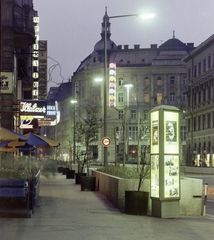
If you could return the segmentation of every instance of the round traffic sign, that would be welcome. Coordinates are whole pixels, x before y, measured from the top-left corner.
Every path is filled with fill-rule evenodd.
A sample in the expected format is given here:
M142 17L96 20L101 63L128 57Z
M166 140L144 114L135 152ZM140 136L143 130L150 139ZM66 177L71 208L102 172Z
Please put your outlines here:
M108 147L110 145L111 141L112 140L108 137L103 137L101 143L102 141L102 145L105 147Z

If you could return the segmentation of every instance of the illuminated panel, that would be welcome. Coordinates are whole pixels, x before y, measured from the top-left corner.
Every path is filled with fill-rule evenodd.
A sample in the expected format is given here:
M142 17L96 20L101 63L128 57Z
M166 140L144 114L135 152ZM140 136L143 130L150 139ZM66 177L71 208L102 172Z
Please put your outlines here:
M180 195L179 188L180 190L179 183L179 156L173 155L165 155L164 158L164 197L167 198L175 198L180 196Z
M109 106L112 107L116 107L116 63L110 63L109 66Z
M37 16L35 17L33 17L34 29L36 34L35 36L36 40L36 44L33 44L33 52L32 56L33 58L32 63L32 67L33 71L32 74L33 82L32 97L34 100L38 99L38 91L39 85L38 81L39 75L38 71L39 63L38 56L39 58L39 47L38 43L39 37L38 33L39 29L38 22L39 24L39 17Z
M171 112L165 111L164 114L164 141L165 143L164 148L164 152L168 154L179 154L179 131L178 127L179 123L179 114L176 112Z
M159 144L160 138L159 129L160 131L159 126L159 112L157 111L151 113L151 128L152 126L151 132L152 134L150 139L151 143L150 141L151 153L154 154L159 154Z

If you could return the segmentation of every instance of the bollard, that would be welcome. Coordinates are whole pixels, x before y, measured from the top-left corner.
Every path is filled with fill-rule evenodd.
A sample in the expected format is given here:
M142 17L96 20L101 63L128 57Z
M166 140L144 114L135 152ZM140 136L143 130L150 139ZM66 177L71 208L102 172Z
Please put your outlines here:
M207 198L208 187L208 183L205 184L204 197L204 201L203 212L203 216L206 216L206 212Z

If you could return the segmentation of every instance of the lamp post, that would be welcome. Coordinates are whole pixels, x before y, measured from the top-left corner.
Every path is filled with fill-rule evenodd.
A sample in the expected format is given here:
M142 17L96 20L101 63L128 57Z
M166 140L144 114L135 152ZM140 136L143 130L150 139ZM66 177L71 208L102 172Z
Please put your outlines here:
M125 126L123 126L127 129L126 130L124 133L124 142L128 142L127 143L124 149L125 152L126 150L126 160L128 160L129 152L129 126L126 119L127 115L126 113L125 116ZM124 86L127 90L127 112L129 109L129 92L130 88L134 85L130 84L124 84ZM126 132L126 136L125 134Z
M72 159L75 165L76 148L76 133L75 135L76 131L75 132L76 124L76 105L77 101L75 100L71 100L71 103L74 104L74 115L73 122L74 120L73 127L74 127L73 132L73 156L72 158L74 159Z
M108 20L112 18L116 18L133 17L141 17L144 19L153 18L154 16L154 14L143 14L145 15L139 14L132 14L113 16L108 16L107 13L107 7L105 7L105 14L103 19L104 21L104 78L103 89L104 93L103 94L104 98L103 102L104 106L104 111L103 115L104 119L104 137L107 137L107 91L108 87L107 74L107 28L110 26L107 26ZM104 147L104 166L107 166L108 164L107 153L108 155L107 148L108 147Z

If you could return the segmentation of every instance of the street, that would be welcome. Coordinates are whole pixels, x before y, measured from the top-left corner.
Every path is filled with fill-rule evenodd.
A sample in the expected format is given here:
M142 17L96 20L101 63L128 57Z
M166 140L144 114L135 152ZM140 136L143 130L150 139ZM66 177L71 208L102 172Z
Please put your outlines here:
M212 215L214 216L214 195L208 195L207 198L207 214ZM204 199L203 201L203 206L204 204Z

